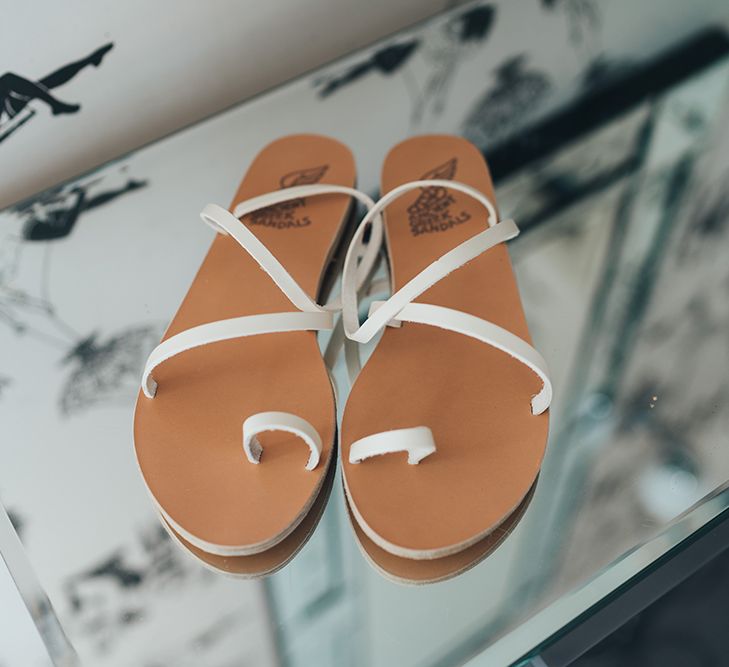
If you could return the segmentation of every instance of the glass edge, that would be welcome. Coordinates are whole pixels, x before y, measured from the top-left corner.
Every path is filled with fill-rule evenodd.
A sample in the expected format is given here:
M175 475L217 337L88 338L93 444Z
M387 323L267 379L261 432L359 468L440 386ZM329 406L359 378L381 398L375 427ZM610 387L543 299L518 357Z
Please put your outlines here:
M472 667L478 667L495 664L512 665L526 664L549 644L568 632L586 616L620 595L625 589L654 571L660 564L673 557L691 544L723 517L729 517L729 480L706 496L691 508L674 519L652 538L628 551L608 564L602 572L586 580L563 596L547 605L518 626L489 645L484 645L462 658L462 664ZM528 639L529 627L540 622L544 629L536 639ZM618 570L619 581L610 584L608 594L601 593ZM677 541L666 539L669 534L682 531L681 538ZM559 614L558 609L563 606L576 608L564 614ZM571 616L567 621L553 621L565 615ZM655 553L658 545L661 553Z

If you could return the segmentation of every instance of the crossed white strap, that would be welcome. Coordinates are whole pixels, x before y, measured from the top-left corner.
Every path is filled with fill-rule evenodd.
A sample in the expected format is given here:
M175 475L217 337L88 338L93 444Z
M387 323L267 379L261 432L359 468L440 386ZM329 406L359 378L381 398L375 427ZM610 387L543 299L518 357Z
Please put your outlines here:
M339 305L320 306L308 295L268 249L239 219L252 212L294 199L320 195L343 194L361 201L370 210L375 202L367 195L356 189L332 184L315 184L287 188L269 193L238 203L232 214L220 206L209 204L202 211L201 218L218 233L231 236L264 270L298 310L287 312L259 314L228 319L199 325L172 336L158 345L149 356L144 369L141 385L144 395L153 400L159 387L153 376L154 369L163 362L188 350L222 341L263 334L311 330L315 331L332 329L334 325L334 312ZM243 422L243 448L250 463L259 463L262 449L256 435L262 431L281 430L296 434L310 447L311 454L305 469L312 470L317 466L322 448L320 436L307 421L293 414L280 412L265 412L250 416ZM371 243L364 247L354 278L357 290L367 278L377 259L381 242L382 224L373 229Z
M415 299L437 282L494 246L517 236L519 231L513 220L498 221L494 205L481 191L462 183L445 180L419 180L398 186L385 195L370 209L355 233L345 260L342 282L342 299L344 331L349 339L365 344L386 326L399 326L404 322L426 324L462 334L481 341L508 354L526 366L537 375L542 383L541 389L531 400L532 415L539 415L548 409L552 398L552 387L546 363L541 355L527 342L500 326L472 315L441 306L424 303L413 303ZM364 229L370 224L374 228L382 224L381 214L383 209L398 198L413 190L427 187L442 187L462 192L482 204L488 213L488 228L463 242L426 267L385 301L373 302L366 320L360 325L358 317L358 295L360 286L357 282L357 259L363 252ZM352 444L349 457L351 464L372 456L401 451L408 451L408 463L416 464L436 450L431 430L423 425L410 428L368 435Z

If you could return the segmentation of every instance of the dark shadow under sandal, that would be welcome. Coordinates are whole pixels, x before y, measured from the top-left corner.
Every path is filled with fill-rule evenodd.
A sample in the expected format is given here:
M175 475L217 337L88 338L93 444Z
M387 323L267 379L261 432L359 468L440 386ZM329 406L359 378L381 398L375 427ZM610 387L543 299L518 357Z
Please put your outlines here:
M505 242L519 233L513 220L498 220L490 175L481 153L467 141L454 136L423 136L403 141L389 152L382 170L382 199L369 212L353 237L345 262L342 291L344 327L349 339L365 344L381 331L382 336L354 384L346 404L340 437L344 485L349 506L358 528L377 547L398 557L423 560L453 555L484 539L516 511L529 492L540 469L548 436L548 412L552 391L546 364L531 341ZM363 325L358 320L356 270L366 229L376 224L379 211L383 213L393 295L386 301L373 304Z

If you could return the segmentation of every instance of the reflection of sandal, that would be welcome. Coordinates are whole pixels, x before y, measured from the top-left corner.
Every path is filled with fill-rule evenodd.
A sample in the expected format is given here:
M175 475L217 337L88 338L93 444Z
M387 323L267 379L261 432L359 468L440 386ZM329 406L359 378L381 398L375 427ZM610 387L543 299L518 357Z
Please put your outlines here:
M217 206L206 206L202 218L219 232L160 345L150 354L137 403L134 428L135 448L142 476L162 516L175 532L194 547L219 556L251 555L270 549L290 535L309 513L322 489L331 461L336 430L334 397L329 376L317 343L316 331L332 328L332 313L314 302L355 197L370 204L370 199L352 188L356 175L350 150L333 139L312 135L287 136L267 146L253 161L234 199L234 215Z
M363 533L380 548L399 557L432 560L460 552L487 536L519 507L537 478L546 444L551 387L544 361L529 343L529 334L505 241L519 234L513 220L498 221L491 180L484 159L475 147L457 136L426 136L410 139L394 147L386 158L382 175L382 200L369 212L354 237L345 262L342 292L344 324L348 337L364 344L381 331L383 335L353 386L344 413L341 434L343 476L349 507ZM371 307L369 316L361 326L357 318L356 260L364 233L385 206L385 229L394 296Z
M425 560L417 560L396 556L380 547L368 538L352 515L348 505L348 514L355 533L355 538L362 553L371 566L386 578L398 583L420 585L444 581L459 575L474 567L492 554L517 527L532 500L536 486L536 482L515 511L485 537L474 544L454 554L435 559Z
M273 574L289 563L305 545L313 533L328 502L336 469L336 465L330 465L322 488L309 512L293 531L284 539L266 551L246 556L222 556L208 553L192 545L179 535L162 518L162 523L174 541L194 559L212 571L241 579L257 578Z

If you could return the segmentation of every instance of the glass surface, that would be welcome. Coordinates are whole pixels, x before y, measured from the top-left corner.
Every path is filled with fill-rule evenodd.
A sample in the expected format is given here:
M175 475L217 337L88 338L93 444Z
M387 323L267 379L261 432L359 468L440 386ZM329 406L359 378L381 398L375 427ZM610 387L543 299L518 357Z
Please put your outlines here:
M706 33L685 50L681 68L664 53L613 51L614 61L573 57L584 48L573 34L575 17L565 14L528 57L490 24L510 16L477 6L461 8L0 213L0 424L0 495L16 526L31 564L66 634L86 665L395 665L508 664L519 659L729 507L729 376L729 195L729 62L724 37ZM524 232L509 244L533 338L549 363L555 386L548 451L533 499L510 535L481 564L451 581L418 588L394 584L375 574L357 551L337 482L328 508L312 540L287 568L264 582L235 581L206 571L171 544L156 518L132 455L132 413L142 367L190 282L213 236L196 214L210 200L227 205L252 156L271 139L293 132L320 132L342 139L356 154L360 187L375 195L381 161L391 145L411 133L459 132L478 144L491 162L502 216L514 218Z

